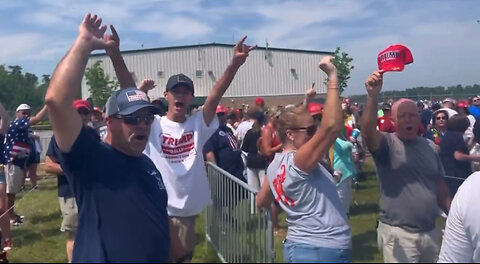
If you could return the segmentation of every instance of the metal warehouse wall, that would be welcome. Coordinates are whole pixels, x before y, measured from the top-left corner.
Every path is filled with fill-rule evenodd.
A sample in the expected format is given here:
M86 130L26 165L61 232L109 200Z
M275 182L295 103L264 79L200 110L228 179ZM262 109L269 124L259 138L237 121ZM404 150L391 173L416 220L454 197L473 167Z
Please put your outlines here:
M303 95L306 89L315 81L317 93L326 93L325 81L327 76L317 66L318 62L328 53L318 52L298 51L283 49L271 49L259 48L251 52L247 61L240 69L224 97L278 96L287 95ZM208 44L204 45L163 49L130 51L122 54L130 71L134 73L134 78L137 84L143 79L148 78L155 80L157 87L150 94L151 98L163 97L163 92L169 76L178 73L184 73L194 81L195 89L195 96L207 96L216 80L220 77L233 56L233 47L222 44ZM90 57L87 67L91 66L98 60L102 61L102 66L106 74L113 78L115 74L110 59L105 55L95 55ZM82 84L82 98L88 97L88 89L84 80Z

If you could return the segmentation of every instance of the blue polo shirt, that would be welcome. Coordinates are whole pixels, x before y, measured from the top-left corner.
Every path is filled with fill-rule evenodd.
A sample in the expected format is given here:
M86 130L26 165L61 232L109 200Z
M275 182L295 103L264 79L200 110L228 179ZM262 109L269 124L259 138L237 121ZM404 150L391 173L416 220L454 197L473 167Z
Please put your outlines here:
M238 145L237 141L230 128L225 125L220 125L219 127L206 143L204 146L203 151L205 153L209 152L213 152L218 166L238 178L245 182L243 175L244 167L241 155L241 150Z
M107 144L96 140L83 128L69 153L61 153L60 162L75 195L79 213L79 224L74 246L73 257L73 262L167 262L169 258L170 241L168 217L166 209L167 203L167 193L160 174L150 159L142 154L139 158L126 155Z

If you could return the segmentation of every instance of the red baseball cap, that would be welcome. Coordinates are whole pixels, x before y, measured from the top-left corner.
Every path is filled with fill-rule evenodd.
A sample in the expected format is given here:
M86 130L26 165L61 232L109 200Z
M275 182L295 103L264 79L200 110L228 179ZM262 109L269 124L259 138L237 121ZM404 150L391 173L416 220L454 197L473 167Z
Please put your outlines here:
M258 97L258 98L255 99L255 105L261 105L259 104L264 105L264 101L263 98Z
M222 106L224 105L219 104L218 106L217 104L216 113L216 114L221 113L228 113L228 109L224 107Z
M396 45L392 45L380 52L377 59L379 69L385 71L402 71L405 65L413 62L413 57L411 51L406 47L402 45L398 44Z
M72 104L75 109L77 110L81 108L86 108L84 109L90 110L90 105L88 101L86 100L80 99L76 99L78 100L74 100Z
M308 106L308 110L309 112L312 116L317 114L321 114L322 113L323 105L319 103L315 102L311 102Z

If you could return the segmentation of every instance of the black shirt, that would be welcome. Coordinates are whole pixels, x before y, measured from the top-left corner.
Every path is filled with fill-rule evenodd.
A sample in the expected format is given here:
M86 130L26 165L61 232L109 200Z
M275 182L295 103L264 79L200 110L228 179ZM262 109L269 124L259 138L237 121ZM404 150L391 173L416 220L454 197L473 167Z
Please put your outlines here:
M443 137L440 144L440 151L439 155L445 170L445 175L464 179L468 177L472 172L471 165L471 161L459 161L454 158L454 153L457 151L468 155L469 153L468 148L465 142L464 142L462 134L458 132L447 131ZM449 186L452 197L456 192L458 188L464 180L448 178L447 176L446 181L448 186Z
M267 165L267 158L259 154L257 145L261 136L261 131L255 131L254 129L250 129L246 134L242 146L242 151L245 151L247 153L246 164L248 168L255 169L266 169Z

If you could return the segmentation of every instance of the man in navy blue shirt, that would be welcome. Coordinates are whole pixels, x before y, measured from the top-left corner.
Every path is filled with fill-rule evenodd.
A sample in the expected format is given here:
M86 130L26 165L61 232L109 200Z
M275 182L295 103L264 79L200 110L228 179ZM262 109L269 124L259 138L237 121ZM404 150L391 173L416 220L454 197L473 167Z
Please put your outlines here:
M241 155L241 150L238 145L237 141L231 129L226 126L228 110L219 104L216 111L219 122L219 127L204 146L203 151L204 151L206 160L216 164L217 165L239 179L245 182L243 175L244 167Z
M104 142L99 142L88 135L79 116L72 106L73 99L78 91L89 56L92 50L118 48L118 43L109 35L105 35L106 26L101 26L102 20L95 15L87 14L79 27L79 34L73 45L56 68L45 97L48 107L56 144L61 153L60 162L76 199L78 210L78 229L73 252L73 262L169 262L170 243L169 224L167 212L167 194L160 174L150 159L142 153L147 143L151 124L158 109L149 103L146 94L135 87L127 88L114 92L107 102L106 117L108 134ZM177 259L179 255L175 250L170 253L170 259ZM176 248L176 241L172 240L172 249Z

